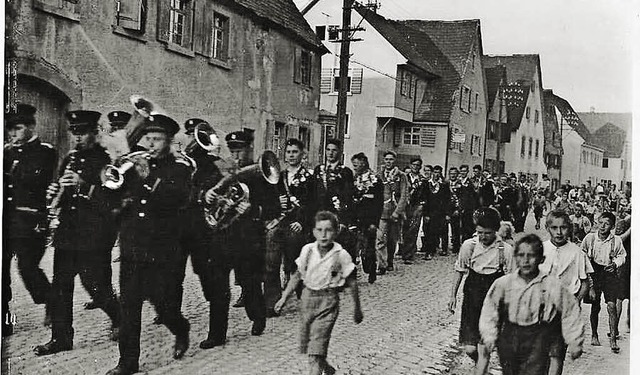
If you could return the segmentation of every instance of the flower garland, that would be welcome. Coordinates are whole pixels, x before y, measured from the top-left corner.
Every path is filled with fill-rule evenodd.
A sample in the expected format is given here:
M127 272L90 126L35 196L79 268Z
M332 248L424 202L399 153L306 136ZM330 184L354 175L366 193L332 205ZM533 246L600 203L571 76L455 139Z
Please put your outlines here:
M378 182L378 178L374 172L370 170L368 170L363 173L359 175L357 175L355 180L354 185L357 190L361 192L366 192L370 188L376 183Z
M400 170L396 165L387 175L387 171L383 168L380 174L381 175L383 184L389 184L400 181L399 180L399 176Z

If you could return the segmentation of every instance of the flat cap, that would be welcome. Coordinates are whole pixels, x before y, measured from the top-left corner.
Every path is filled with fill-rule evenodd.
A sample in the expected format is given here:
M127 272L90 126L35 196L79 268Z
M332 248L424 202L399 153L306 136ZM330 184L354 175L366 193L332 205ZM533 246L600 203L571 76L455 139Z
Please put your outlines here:
M26 125L35 124L35 118L36 108L30 105L26 104L17 104L15 110L5 115L5 127L12 127L16 125L21 123Z
M131 118L131 114L123 111L113 111L107 114L108 119L112 127L115 130L124 128Z
M69 130L73 133L85 133L97 129L98 125L98 121L101 117L101 113L96 111L79 110L77 111L71 111L66 113L66 116L69 123Z
M165 115L159 114L155 114L148 117L146 121L147 126L144 129L144 133L155 132L161 132L166 134L172 137L178 132L180 128L177 122L171 118Z
M236 131L228 134L225 138L228 148L234 148L245 147L251 144L253 137L248 133L244 131Z
M193 133L195 127L200 124L203 123L209 124L208 122L202 119L198 118L190 118L192 119L188 119L184 124L186 134L190 134Z

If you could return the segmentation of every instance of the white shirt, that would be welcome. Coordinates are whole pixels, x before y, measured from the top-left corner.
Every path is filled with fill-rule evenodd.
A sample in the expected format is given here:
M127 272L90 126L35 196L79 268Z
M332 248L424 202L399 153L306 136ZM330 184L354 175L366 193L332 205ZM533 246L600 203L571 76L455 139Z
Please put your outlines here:
M300 255L295 261L306 287L313 290L319 290L344 286L347 277L352 273L355 268L350 254L339 244L335 241L333 247L328 253L323 256L319 253L317 241L306 245L302 249Z
M301 169L301 165L296 166L298 167L290 168L292 167L287 168L287 185L291 185L292 182L297 172Z
M581 280L587 280L587 273L593 273L594 271L586 255L579 246L571 242L569 242L557 248L549 239L543 243L545 260L539 266L540 271L554 276L560 279L563 285L574 295L579 291Z
M618 268L626 262L626 251L619 236L613 235L611 232L606 239L602 240L599 237L598 233L591 232L583 240L582 245L582 249L587 255L591 259L596 263L603 266L607 266L611 263L615 263Z
M454 265L454 270L460 272L466 272L470 269L479 274L491 274L497 272L500 266L500 246L503 245L503 256L502 265L506 274L515 269L515 262L513 256L513 250L512 246L505 242L497 235L496 240L488 246L484 246L476 237L466 240L462 245L459 252L457 261Z

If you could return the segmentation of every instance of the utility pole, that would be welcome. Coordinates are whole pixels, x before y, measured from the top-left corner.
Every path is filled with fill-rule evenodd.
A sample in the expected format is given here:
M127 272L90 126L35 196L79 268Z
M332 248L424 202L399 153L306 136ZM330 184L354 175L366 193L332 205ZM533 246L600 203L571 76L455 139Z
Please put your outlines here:
M497 128L496 143L496 171L494 171L500 175L503 173L500 169L500 151L502 132L502 121L503 99L503 87L501 82L499 89L498 95L499 103L499 111Z
M337 134L337 138L343 143L346 123L346 112L348 85L348 78L350 54L350 42L360 41L363 39L351 39L351 32L365 30L362 28L351 28L351 13L355 0L343 0L342 39L334 42L341 42L339 72L339 85L337 105L337 124L336 128Z

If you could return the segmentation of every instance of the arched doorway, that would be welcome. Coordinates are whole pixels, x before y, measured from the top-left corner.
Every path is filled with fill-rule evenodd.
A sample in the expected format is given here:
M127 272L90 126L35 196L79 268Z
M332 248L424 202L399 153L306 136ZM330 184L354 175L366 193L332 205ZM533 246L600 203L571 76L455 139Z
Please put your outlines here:
M68 111L71 100L65 93L49 83L36 77L22 74L18 74L17 95L18 102L29 104L37 108L36 117L36 130L42 141L52 144L57 151L59 160L63 158L69 151L70 145L67 129L67 125L65 114Z

